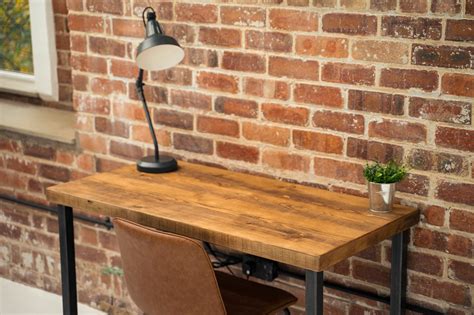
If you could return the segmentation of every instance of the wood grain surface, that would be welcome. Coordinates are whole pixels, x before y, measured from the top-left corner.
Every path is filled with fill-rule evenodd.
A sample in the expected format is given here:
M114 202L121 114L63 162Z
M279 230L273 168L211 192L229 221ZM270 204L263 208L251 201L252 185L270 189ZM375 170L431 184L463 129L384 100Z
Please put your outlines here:
M363 198L236 172L200 165L181 162L178 172L163 174L148 174L136 172L135 166L127 166L108 173L98 174L75 181L50 187L47 191L48 198L51 202L103 215L126 218L141 224L172 232L299 267L315 271L322 271L342 260L355 254L416 224L420 217L417 209L395 204L393 212L385 214L376 214L368 211L368 200Z

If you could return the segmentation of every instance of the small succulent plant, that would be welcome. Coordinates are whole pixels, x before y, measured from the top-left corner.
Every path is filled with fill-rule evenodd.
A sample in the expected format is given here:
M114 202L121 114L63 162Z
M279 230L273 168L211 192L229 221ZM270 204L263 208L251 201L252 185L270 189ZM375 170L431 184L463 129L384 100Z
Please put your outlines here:
M366 179L370 182L378 183L382 183L386 184L399 182L405 178L408 172L407 167L403 164L399 164L393 161L391 161L386 164L375 163L370 165L368 163L364 168L364 175Z

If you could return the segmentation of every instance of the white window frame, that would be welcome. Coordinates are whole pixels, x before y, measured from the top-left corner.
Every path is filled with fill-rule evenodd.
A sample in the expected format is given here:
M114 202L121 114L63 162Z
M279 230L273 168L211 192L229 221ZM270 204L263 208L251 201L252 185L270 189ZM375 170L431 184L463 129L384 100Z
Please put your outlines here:
M57 55L55 40L55 33L53 9L51 0L30 0L29 3L32 49L34 71L33 75L9 71L0 70L0 89L10 92L32 96L38 96L43 99L49 101L58 101Z

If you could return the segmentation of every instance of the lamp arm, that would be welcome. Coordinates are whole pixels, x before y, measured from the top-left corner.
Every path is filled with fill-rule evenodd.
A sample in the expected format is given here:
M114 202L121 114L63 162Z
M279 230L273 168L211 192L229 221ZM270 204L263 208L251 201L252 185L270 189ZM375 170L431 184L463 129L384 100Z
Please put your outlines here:
M136 81L136 89L138 97L142 102L150 133L153 141L154 147L154 153L155 161L159 161L159 148L158 143L154 129L153 124L147 104L145 98L143 86L144 86L143 79L143 69L139 69L139 73L137 78Z

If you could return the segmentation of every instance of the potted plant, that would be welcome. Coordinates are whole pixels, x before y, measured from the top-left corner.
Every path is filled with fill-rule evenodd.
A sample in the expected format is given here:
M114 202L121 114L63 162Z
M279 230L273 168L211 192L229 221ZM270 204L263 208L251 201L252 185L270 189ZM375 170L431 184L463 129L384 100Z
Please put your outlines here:
M364 169L364 176L368 181L368 189L370 210L376 212L388 212L392 210L393 200L396 188L396 183L404 179L407 174L407 169L405 165L391 161L386 164L375 163L371 165L367 164Z

